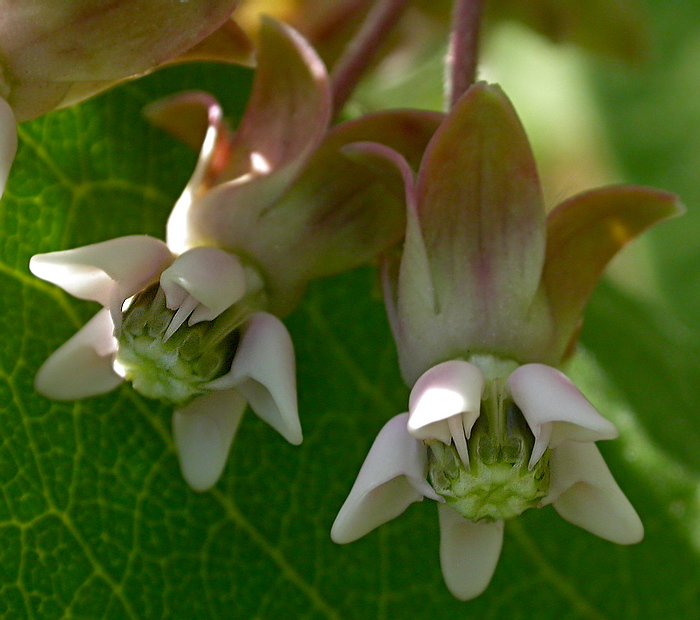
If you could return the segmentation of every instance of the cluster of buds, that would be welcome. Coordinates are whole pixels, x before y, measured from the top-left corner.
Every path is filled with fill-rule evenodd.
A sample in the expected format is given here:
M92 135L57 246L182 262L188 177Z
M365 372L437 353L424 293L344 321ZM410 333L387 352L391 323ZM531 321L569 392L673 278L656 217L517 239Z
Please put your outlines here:
M575 196L546 214L534 159L524 131L508 99L497 86L478 83L467 90L447 115L405 109L373 113L330 128L333 95L323 62L295 30L267 18L259 30L256 77L248 107L236 132L229 130L218 102L203 92L188 92L148 107L150 121L201 151L194 173L169 217L165 241L138 235L32 257L30 271L75 296L102 304L102 310L43 364L36 377L36 390L52 399L71 400L106 393L127 380L140 395L172 405L174 438L184 478L198 492L218 482L246 405L292 444L302 443L292 340L281 319L297 306L309 281L347 270L383 255L384 294L404 380L411 391L407 411L389 420L376 439L330 534L337 543L351 542L402 513L412 503L428 497L438 503L441 533L441 564L448 589L461 600L475 597L487 587L497 564L505 522L528 509L551 505L567 520L615 543L630 544L643 538L642 523L604 462L594 442L616 438L617 432L560 370L575 348L585 303L607 263L625 244L652 225L680 212L674 196L647 188L614 186ZM12 37L2 37L3 67L0 107L0 181L4 182L15 150L14 117L30 118L181 55L224 22L236 2L192 2L162 20L140 20L141 30L125 26L129 3L120 3L116 15L90 12L76 0L54 19L50 49L39 48L37 66L22 65L23 36L34 21L13 11ZM102 18L117 31L129 33L121 57L84 38L69 69L51 64L85 18L95 21L94 34ZM168 24L152 34L150 23ZM390 252L404 238L402 253Z

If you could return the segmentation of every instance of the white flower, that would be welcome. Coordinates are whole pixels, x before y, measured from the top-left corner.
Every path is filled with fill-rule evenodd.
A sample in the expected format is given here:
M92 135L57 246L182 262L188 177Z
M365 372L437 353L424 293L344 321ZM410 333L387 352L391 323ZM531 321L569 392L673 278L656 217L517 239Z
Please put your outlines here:
M57 285L77 297L99 302L104 308L41 366L35 381L36 390L51 399L68 400L88 397L111 391L126 378L142 393L176 403L173 428L183 475L194 490L206 490L218 481L247 401L259 416L295 445L301 443L302 435L297 410L294 354L290 336L281 321L273 315L255 309L254 300L261 286L254 275L235 255L215 248L197 247L175 257L164 242L148 236L128 236L75 249L34 256L29 264L33 274Z
M411 393L409 412L392 418L379 433L347 499L336 518L331 535L336 543L349 543L402 513L410 504L426 497L438 501L441 537L440 551L442 570L448 588L458 599L467 600L477 596L488 586L496 566L502 543L504 520L532 505L552 505L563 518L605 539L620 544L634 544L643 538L643 527L639 517L614 480L594 442L618 436L615 426L603 418L567 377L554 368L540 364L518 365L482 357L472 361L452 360L433 367L419 378ZM487 450L499 420L504 423L501 446L517 446L520 438L529 435L530 441L520 461L503 463L506 454L491 460ZM450 467L449 455L458 455L459 468L449 472L453 477L444 488L441 467ZM503 499L500 477L506 471L514 491ZM463 516L465 510L491 515L476 522ZM531 433L520 431L514 421L520 411ZM459 496L461 484L471 476L467 499ZM531 475L543 471L531 485ZM501 511L506 513L503 519L493 517ZM494 399L507 404L494 407ZM505 416L492 415L494 411L506 412ZM482 497L475 499L476 494L486 489ZM547 466L548 461L549 480L545 486ZM492 504L495 495L502 504ZM515 408L509 408L506 401L515 403Z

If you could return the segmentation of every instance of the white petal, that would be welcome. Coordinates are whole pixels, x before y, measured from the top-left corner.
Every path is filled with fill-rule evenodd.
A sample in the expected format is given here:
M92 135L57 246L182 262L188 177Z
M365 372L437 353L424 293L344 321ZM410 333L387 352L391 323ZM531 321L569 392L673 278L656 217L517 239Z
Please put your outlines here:
M601 415L570 380L562 373L554 368L541 364L525 364L517 369L510 375L508 382L513 399L522 412L535 437L535 444L529 465L531 469L548 447L555 448L564 441L590 442L617 438L618 432L613 423L605 419Z
M14 114L9 104L0 96L0 197L4 191L11 167L15 157L17 148L17 126Z
M246 402L234 389L204 395L197 398L183 408L175 411L173 415L173 433L183 476L192 489L199 491L208 490L217 482L227 461L230 447L246 407Z
M349 495L340 510L331 529L331 537L334 542L341 544L352 542L399 515L413 502L420 501L425 497L442 501L431 488L425 478L427 454L425 445L410 435L406 428L408 413L394 417L382 428L369 451Z
M454 596L461 600L470 600L480 595L488 586L495 570L501 552L504 525L503 521L488 523L475 523L463 517L451 507L442 503L438 507L440 522L440 555L442 571L447 587Z
M484 387L484 377L479 368L468 362L461 360L452 360L437 365L424 373L417 381L411 391L409 402L410 417L408 423L408 431L417 439L437 439L448 445L451 441L451 435L445 420L458 414L462 414L465 433L468 438L472 427L479 415L481 399Z
M246 290L245 273L240 261L231 253L213 247L198 247L187 251L178 257L161 275L160 282L166 297L168 309L175 310L189 294L202 305L197 307L191 317L189 323L191 325L200 321L212 320L244 296Z
M172 260L172 256L165 243L155 238L143 235L131 235L69 250L32 256L29 267L34 275L59 286L75 297L96 301L107 307L115 304L120 307L123 301L157 280L163 270Z
M118 386L123 380L113 369L114 354L117 349L117 342L113 335L113 324L108 310L104 309L99 312L79 331L51 355L40 368L35 379L35 388L40 394L55 400L71 400L84 398L108 392Z
M253 411L287 439L291 443L298 446L302 441L302 434L297 405L295 358L291 338L285 326L277 317L265 312L259 312L252 315L243 332L230 372L226 375L209 383L207 387L212 390L235 388L247 399Z
M595 443L565 442L553 451L550 462L551 472L550 490L544 504L552 503L559 514L568 521L600 537L619 544L635 544L643 538L644 531L642 522L631 504L617 484L599 451Z

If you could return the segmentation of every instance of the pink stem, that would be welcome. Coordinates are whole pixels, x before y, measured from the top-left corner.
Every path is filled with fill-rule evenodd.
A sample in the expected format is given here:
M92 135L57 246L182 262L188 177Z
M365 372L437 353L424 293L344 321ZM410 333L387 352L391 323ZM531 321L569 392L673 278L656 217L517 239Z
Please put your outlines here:
M452 30L447 59L447 95L450 109L455 104L469 87L474 83L476 75L481 17L483 0L455 0L452 19Z
M370 61L382 45L387 35L394 27L403 13L407 5L407 0L379 0L369 12L364 22L334 67L331 74L331 83L334 95L334 110L336 115L340 112L365 71Z

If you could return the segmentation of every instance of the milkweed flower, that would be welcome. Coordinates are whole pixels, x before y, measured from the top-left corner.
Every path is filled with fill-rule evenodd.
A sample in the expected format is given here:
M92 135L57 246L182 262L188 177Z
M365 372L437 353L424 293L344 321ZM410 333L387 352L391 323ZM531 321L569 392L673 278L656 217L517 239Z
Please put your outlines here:
M504 522L530 508L551 504L563 518L605 539L621 544L637 543L643 536L643 524L609 471L594 442L617 437L617 431L557 368L573 352L586 302L607 262L625 243L656 222L681 212L675 198L663 192L635 186L606 187L575 196L545 215L535 163L523 129L509 101L498 87L480 83L470 88L445 119L426 149L415 186L408 167L397 157L407 188L407 231L401 261L387 261L384 274L386 303L404 380L411 388L408 412L392 418L379 433L332 528L331 537L338 543L351 542L403 512L410 504L427 497L439 503L441 565L446 584L455 597L465 600L478 596L489 584L500 554Z
M326 71L314 52L295 31L269 19L261 25L257 72L249 104L237 132L230 133L217 101L203 92L184 93L149 107L146 114L156 123L202 151L193 175L173 209L167 225L166 242L147 236L128 236L74 249L33 256L30 271L77 297L100 303L104 308L42 365L34 382L38 391L51 399L70 400L108 392L127 379L140 394L174 405L173 432L183 475L192 488L205 491L218 481L246 405L293 444L301 443L302 435L297 408L294 353L290 336L280 319L295 307L308 281L365 263L397 241L404 226L403 187L382 147L370 140L390 132L396 149L405 141L404 130L411 129L413 138L403 151L414 162L437 125L438 114L388 113L339 126L326 135L331 101Z

